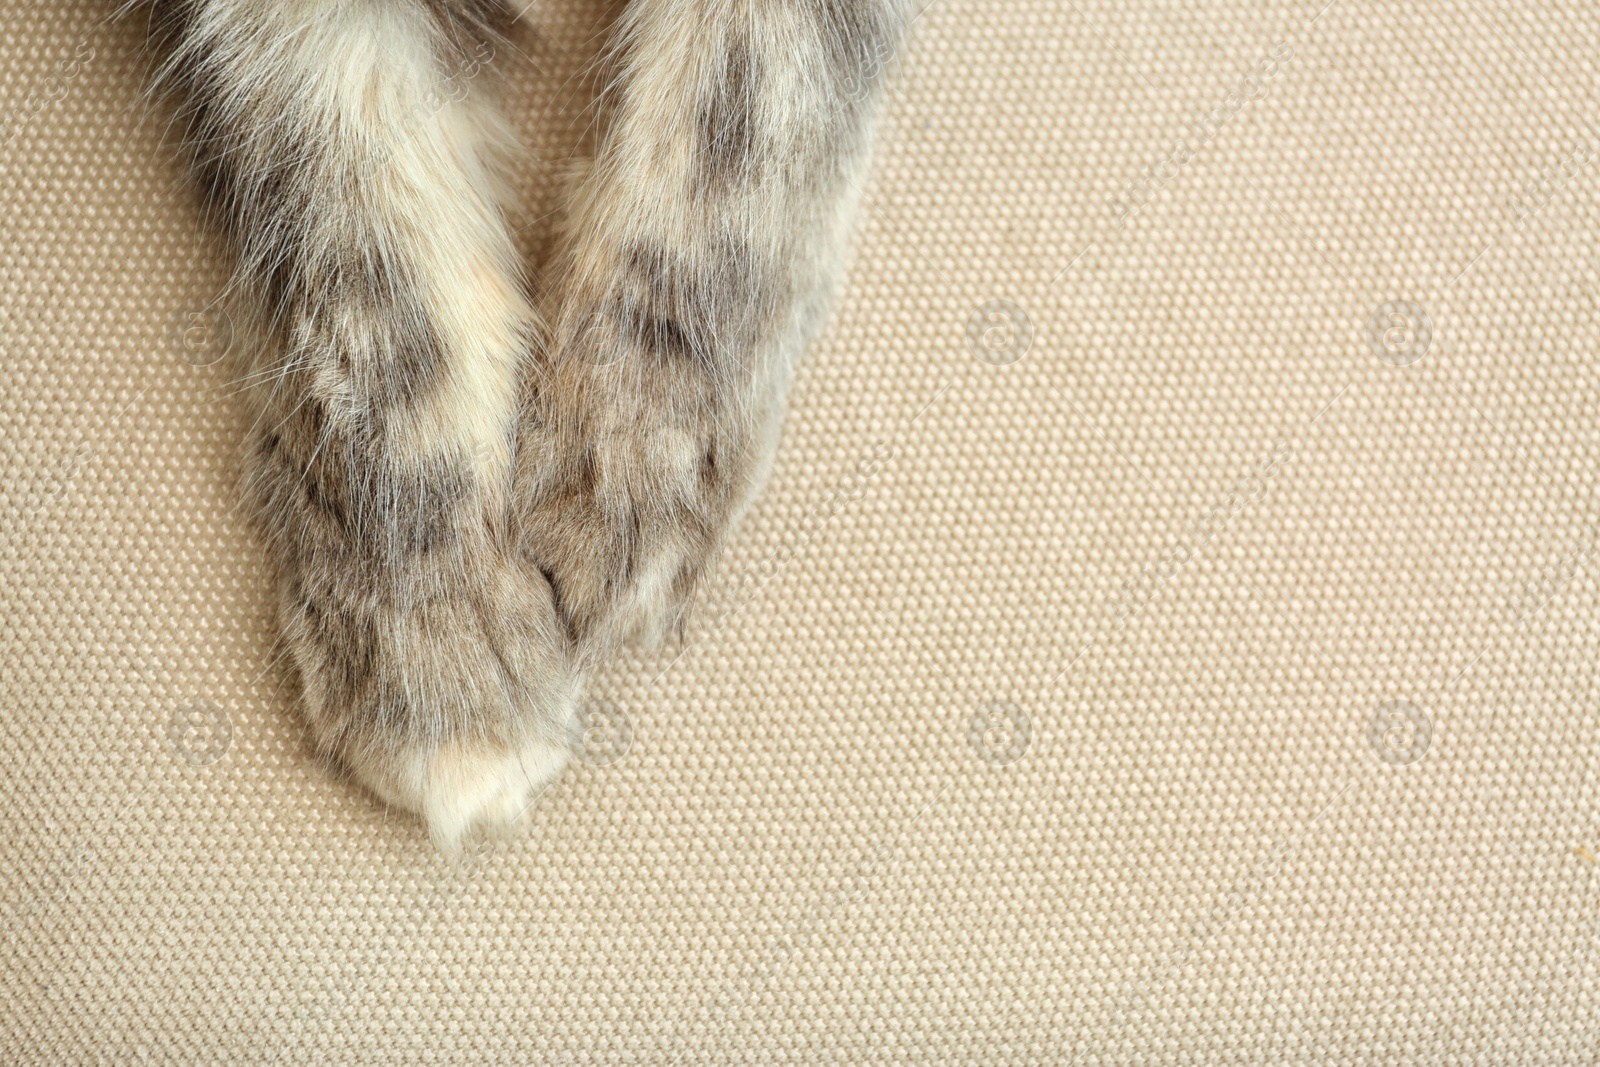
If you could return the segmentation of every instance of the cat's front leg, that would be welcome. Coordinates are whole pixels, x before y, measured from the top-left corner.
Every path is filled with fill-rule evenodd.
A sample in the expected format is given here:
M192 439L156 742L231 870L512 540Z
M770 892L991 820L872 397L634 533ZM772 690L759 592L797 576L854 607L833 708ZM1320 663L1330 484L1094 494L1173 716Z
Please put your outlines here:
M620 66L613 84L609 128L568 213L569 237L554 271L553 328L525 395L516 492L523 552L550 578L562 616L586 660L596 660L636 631L655 632L677 621L693 589L766 474L794 361L824 314L840 264L881 81L904 30L904 10L899 0L633 0L618 25Z
M416 0L170 0L157 6L155 24L189 102L196 164L239 251L238 288L256 300L276 342L254 367L255 392L264 400L248 446L248 476L279 575L281 625L315 742L381 797L424 815L436 839L448 849L474 828L512 823L565 760L575 684L548 584L515 550L508 517L514 408L531 321L487 161L502 133L500 121L459 73L492 30L478 21L482 4Z

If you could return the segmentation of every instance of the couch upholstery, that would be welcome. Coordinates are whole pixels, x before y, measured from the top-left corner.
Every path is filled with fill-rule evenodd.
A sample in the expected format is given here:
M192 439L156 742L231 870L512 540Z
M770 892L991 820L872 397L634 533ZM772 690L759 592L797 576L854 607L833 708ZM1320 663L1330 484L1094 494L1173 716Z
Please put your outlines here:
M0 453L0 755L1 1061L9 1063L1576 1063L1597 1052L1597 538L1600 111L1592 4L1431 3L1121 4L1095 0L932 0L896 81L838 315L801 367L771 485L733 543L682 644L629 654L594 682L586 756L540 800L523 837L486 846L453 870L417 827L321 768L308 751L273 635L263 555L235 501L245 404L225 353L243 334L211 308L228 268L174 157L166 106L143 101L138 17L105 23L110 4L6 0L0 10ZM583 150L605 9L587 0L546 1L500 62L529 148L518 225L533 270L548 252L562 162Z

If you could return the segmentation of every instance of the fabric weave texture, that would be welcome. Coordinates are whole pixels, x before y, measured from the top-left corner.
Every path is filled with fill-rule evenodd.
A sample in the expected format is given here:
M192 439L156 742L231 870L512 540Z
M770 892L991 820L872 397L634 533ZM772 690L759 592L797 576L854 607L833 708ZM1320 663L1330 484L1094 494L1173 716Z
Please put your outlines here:
M582 759L538 801L523 837L486 844L453 869L409 820L328 772L310 754L273 633L267 563L236 500L246 402L226 354L246 333L213 306L229 269L170 142L168 105L142 101L141 24L89 2L0 1L0 785L0 1063L1007 1064L1557 1064L1599 1059L1597 735L1600 208L1600 12L1591 4L985 0L935 0L917 19L882 122L850 271L834 320L801 366L772 482L733 541L682 642L624 656L593 682ZM586 146L606 9L547 0L496 59L528 150L516 224L532 272L550 256L563 169Z

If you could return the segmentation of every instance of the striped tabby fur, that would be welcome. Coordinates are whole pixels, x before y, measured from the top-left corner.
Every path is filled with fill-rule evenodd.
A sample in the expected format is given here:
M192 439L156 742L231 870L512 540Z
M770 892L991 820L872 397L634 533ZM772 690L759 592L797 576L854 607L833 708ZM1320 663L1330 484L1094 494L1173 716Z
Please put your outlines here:
M254 303L267 338L250 371L262 404L248 443L249 486L278 575L280 621L316 745L386 801L422 813L440 846L453 850L467 833L514 824L540 786L562 768L583 675L630 636L655 634L677 622L769 465L792 365L824 313L843 250L881 74L904 29L903 0L631 0L619 21L601 148L573 195L541 326L504 222L497 172L514 159L488 78L456 76L492 49L506 14L494 0L153 0L151 28L164 53L163 76L183 89L195 170L239 254L235 288Z

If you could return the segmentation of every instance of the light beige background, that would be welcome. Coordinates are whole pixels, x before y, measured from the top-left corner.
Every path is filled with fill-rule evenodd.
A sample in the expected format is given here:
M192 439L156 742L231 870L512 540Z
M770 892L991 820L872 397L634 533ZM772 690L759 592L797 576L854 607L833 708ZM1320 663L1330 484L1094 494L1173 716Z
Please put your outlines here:
M541 799L525 836L450 870L413 824L327 774L309 755L272 638L262 555L234 504L244 404L201 319L228 269L164 137L169 112L141 103L138 20L102 25L106 5L5 0L0 13L0 453L0 802L0 1061L35 1063L1578 1063L1597 1059L1597 687L1600 424L1597 370L1600 16L1590 4L939 0L921 16L883 125L850 278L835 320L800 372L773 483L733 544L685 644L622 660L593 687L619 730L592 732L596 753ZM603 11L553 0L502 62L531 151L519 224L534 267L548 249L558 167L581 144ZM1120 228L1111 203L1278 42L1294 55ZM1020 308L1032 346L1009 366L977 359L968 326L991 299ZM1368 319L1394 299L1421 307L1431 334L1370 344Z

